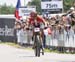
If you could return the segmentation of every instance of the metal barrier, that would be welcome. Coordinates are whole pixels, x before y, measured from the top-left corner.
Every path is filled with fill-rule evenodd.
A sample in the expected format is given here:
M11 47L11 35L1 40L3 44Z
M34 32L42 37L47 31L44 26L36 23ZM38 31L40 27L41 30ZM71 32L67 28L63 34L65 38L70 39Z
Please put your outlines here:
M46 35L46 45L49 46L62 47L71 47L75 48L75 35L73 30L71 28L68 32L64 30L62 30L64 31L60 33L58 30L54 30L52 34L50 35ZM18 41L22 43L33 44L32 37L32 32L30 31L26 31L20 30L18 34L20 35L18 35L19 39L20 40Z
M75 35L73 30L72 29L67 32L65 30L61 33L57 32L59 31L53 32L53 34L51 35L47 35L46 38L46 45L59 47L74 47L75 49Z
M32 37L32 32L28 30L24 31L23 30L22 28L21 30L17 31L17 43L24 44L33 44Z

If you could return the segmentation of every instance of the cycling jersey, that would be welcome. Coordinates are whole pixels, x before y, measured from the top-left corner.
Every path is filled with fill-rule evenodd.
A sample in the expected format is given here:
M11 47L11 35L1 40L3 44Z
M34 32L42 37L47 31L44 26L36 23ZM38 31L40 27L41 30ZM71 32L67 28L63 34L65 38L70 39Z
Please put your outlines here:
M41 22L43 22L43 19L41 17L37 16L36 20L39 25ZM32 24L34 27L35 24L34 19L30 17L29 20L29 24Z
M34 27L40 27L40 23L35 24L34 22Z

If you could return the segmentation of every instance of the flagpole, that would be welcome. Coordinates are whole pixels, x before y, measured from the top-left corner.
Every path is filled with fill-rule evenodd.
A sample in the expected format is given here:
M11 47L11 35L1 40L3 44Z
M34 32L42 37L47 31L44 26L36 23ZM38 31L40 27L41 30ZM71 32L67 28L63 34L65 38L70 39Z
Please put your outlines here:
M24 1L24 7L25 5L25 0Z

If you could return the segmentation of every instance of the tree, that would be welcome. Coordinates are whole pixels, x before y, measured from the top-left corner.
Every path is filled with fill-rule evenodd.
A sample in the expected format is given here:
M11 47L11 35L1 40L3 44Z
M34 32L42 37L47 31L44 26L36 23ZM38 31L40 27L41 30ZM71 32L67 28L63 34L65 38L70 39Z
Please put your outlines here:
M15 8L11 5L12 6L8 6L8 9L10 14L14 14Z
M68 10L74 5L75 1L75 0L63 0L63 8L65 12ZM37 13L38 12L42 13L41 12L41 0L32 0L32 2L30 2L27 4L31 6L32 5L36 6Z
M74 6L75 0L63 0L64 11L66 11L70 9L70 8Z
M11 4L11 6L7 6L5 3L4 5L0 6L0 14L13 14L15 9Z
M35 6L36 6L36 10L40 15L41 11L41 0L32 0L32 2L30 2L29 1L28 6L32 6L30 5Z
M15 8L14 9L13 5L7 6L5 3L4 5L0 5L0 14L14 14ZM63 4L64 10L65 12L71 8L71 7L75 6L75 0L63 0ZM33 0L27 4L29 5L27 6L36 6L36 11L41 14L41 0Z
M5 4L1 6L1 14L7 14L8 10L7 5Z

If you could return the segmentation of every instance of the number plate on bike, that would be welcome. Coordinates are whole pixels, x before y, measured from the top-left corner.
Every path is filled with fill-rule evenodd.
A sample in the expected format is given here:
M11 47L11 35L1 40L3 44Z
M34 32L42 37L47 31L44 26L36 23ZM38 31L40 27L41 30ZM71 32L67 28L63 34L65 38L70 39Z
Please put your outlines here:
M40 30L40 28L34 28L34 32L39 32Z

